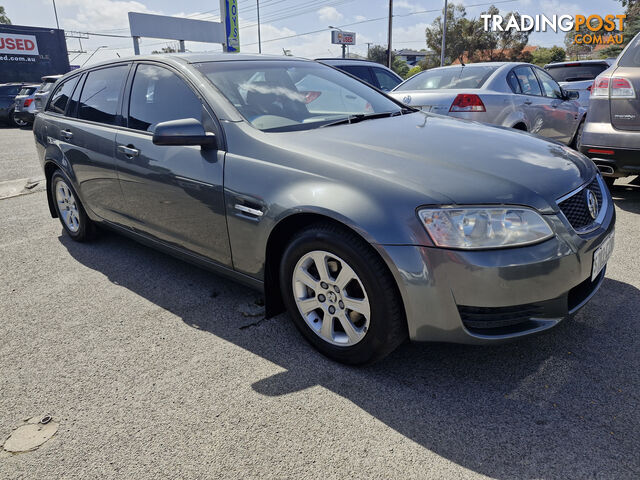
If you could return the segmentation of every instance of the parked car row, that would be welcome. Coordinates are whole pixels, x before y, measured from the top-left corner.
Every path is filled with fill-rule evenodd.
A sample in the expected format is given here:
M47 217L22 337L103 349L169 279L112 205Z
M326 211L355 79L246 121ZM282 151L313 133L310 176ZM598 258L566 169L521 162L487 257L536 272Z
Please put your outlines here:
M382 358L405 340L493 344L545 331L584 306L600 287L614 243L615 212L610 193L593 162L565 145L519 131L450 117L493 119L501 125L542 133L570 144L583 114L577 103L544 70L525 64L473 65L435 69L408 80L391 95L323 63L301 59L240 54L164 54L113 60L74 71L59 79L34 125L35 144L46 177L48 208L72 240L89 241L102 225L263 291L267 317L286 309L303 336L322 353L343 363L362 364Z
M13 83L0 85L0 122L11 126L22 127L32 124L36 114L42 110L48 96L54 84L62 75L51 75L42 77L42 83L38 84Z

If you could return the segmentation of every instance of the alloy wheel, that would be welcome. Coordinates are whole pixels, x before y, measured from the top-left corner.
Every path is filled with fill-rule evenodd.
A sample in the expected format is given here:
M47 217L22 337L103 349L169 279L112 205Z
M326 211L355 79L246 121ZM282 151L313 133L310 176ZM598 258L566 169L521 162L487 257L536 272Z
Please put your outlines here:
M341 346L353 346L364 338L369 327L371 315L370 303L362 282L351 266L337 255L325 251L315 250L302 255L294 268L292 281L294 297L298 310L311 330L328 343Z
M80 218L77 204L74 196L69 186L64 181L59 179L56 183L55 191L58 210L66 227L73 233L76 233L80 227Z

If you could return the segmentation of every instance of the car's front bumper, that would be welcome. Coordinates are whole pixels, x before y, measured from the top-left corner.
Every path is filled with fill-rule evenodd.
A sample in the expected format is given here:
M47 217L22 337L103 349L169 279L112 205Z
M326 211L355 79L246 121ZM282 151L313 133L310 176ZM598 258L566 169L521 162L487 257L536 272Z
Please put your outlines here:
M410 338L415 341L442 341L459 343L482 344L498 342L542 331L552 327L584 305L598 289L604 277L604 271L591 283L593 253L614 230L615 214L613 204L609 200L605 217L600 227L586 235L577 235L561 216L550 215L549 219L557 232L555 237L537 245L517 248L476 251L467 251L418 246L379 246L395 275L404 303Z

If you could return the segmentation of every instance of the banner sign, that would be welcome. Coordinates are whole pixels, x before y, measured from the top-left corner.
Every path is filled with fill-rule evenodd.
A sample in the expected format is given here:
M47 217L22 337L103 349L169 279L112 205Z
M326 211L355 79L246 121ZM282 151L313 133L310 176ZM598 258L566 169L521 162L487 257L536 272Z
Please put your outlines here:
M342 31L332 30L331 35L332 33L332 44L355 45L356 43L356 32L348 32Z
M0 53L5 54L39 55L39 54L36 36L30 35L24 35L8 33L0 33Z
M225 9L226 15L225 19L226 31L226 43L228 52L239 52L240 50L238 14L238 7L237 0L225 0Z

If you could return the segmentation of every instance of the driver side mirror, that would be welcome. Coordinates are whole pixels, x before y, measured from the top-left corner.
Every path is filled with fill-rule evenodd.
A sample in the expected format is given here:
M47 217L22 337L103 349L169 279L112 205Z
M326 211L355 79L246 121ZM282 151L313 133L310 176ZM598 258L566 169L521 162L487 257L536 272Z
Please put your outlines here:
M563 88L563 92L565 100L577 100L579 97L579 92L575 90L564 90Z
M192 118L186 118L158 123L155 128L152 141L156 145L167 145L178 146L197 145L210 148L217 148L217 140L215 134L206 132L201 122Z

